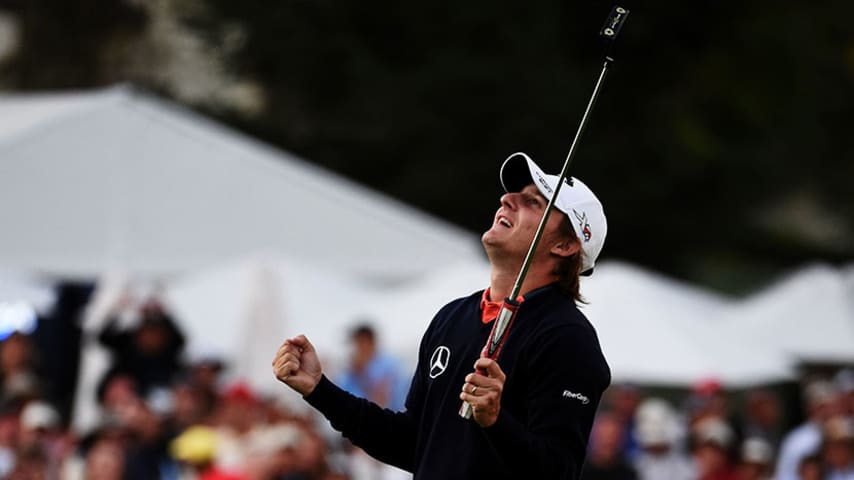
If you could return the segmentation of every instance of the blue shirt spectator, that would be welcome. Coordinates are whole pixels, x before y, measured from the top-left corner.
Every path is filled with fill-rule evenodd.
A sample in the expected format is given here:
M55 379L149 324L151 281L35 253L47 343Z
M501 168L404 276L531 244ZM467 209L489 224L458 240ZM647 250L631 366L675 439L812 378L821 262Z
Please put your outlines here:
M350 364L339 380L343 389L357 396L369 399L384 407L398 411L403 409L407 391L408 385L399 368L398 363L393 357L378 351L376 333L370 325L364 324L358 326L352 331L350 338L353 349Z

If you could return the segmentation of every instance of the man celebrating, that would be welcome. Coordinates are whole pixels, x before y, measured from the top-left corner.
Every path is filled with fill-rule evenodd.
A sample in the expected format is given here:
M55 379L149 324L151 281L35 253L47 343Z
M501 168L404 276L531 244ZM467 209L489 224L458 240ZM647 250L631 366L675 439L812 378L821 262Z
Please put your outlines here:
M479 356L504 297L509 295L559 177L545 174L530 158L518 152L506 160L499 175L506 191L491 227L481 238L492 268L489 289L449 303L437 313L421 340L418 363L403 412L393 412L345 392L324 376L317 354L308 339L302 335L285 341L273 359L273 370L277 378L298 392L330 421L332 426L375 458L413 473L415 479L509 479L514 478L577 479L580 475L592 423L601 395L610 382L610 374L594 329L578 309L580 275L589 274L602 247L607 227L601 203L587 186L575 178L562 187L520 291L522 304L498 362ZM471 421L458 415L460 399L473 405ZM472 373L475 368L485 371L486 375Z

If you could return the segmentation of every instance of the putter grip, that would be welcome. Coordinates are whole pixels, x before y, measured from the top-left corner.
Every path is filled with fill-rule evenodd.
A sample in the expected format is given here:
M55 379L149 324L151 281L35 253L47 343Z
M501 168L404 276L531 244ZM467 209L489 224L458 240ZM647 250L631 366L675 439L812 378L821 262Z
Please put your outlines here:
M600 36L605 39L610 41L614 41L618 35L630 11L620 6L614 6L611 11L605 23L600 31Z
M481 352L481 358L485 357L497 360L510 332L510 328L515 318L522 301L514 301L506 298L503 303L498 315L495 321L486 344ZM472 412L472 407L468 402L463 402L459 410L459 415L466 419L471 418ZM486 375L485 370L477 369L475 374Z

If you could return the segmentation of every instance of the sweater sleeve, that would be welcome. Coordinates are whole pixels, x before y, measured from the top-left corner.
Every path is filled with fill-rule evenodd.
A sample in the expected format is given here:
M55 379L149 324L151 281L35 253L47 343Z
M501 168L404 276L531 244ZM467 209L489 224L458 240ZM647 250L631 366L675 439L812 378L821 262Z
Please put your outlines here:
M610 373L599 348L598 340L593 330L577 325L558 328L526 349L530 354L530 362L524 373L530 378L528 393L526 397L527 418L524 423L502 409L495 424L484 429L489 442L517 478L538 478L575 479L580 476L592 423L602 394L610 382Z
M108 318L107 323L103 330L100 333L98 337L99 342L104 346L114 352L125 350L128 346L131 340L131 336L127 331L123 331L119 326L120 321L118 315L113 315Z
M328 419L333 428L376 459L410 472L414 471L415 465L417 433L417 424L424 400L423 364L419 361L405 403L405 408L401 413L386 409L366 399L357 397L338 387L325 376L311 393L304 399ZM419 360L424 348L423 338L419 352Z
M324 415L330 422L333 428L339 431L356 445L378 460L411 472L414 468L415 448L415 422L410 411L396 412L382 408L376 404L365 399L357 397L345 391L323 376L313 392L305 397L306 401Z

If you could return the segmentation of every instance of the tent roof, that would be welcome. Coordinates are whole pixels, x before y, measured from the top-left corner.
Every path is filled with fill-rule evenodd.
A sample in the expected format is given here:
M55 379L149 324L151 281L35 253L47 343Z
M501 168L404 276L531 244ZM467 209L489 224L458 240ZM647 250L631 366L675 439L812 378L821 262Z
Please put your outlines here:
M582 293L589 303L580 308L596 329L614 380L656 385L688 386L706 378L715 378L732 388L793 378L796 360L834 359L854 351L851 329L853 316L846 316L846 296L837 282L842 276L854 282L854 269L842 272L823 267L808 268L746 301L736 301L629 264L605 260L592 277L582 279ZM434 314L449 301L488 286L490 269L486 262L462 262L446 266L396 288L372 289L327 271L302 265L291 259L268 257L235 262L169 282L167 290L179 317L198 340L236 358L260 345L298 333L307 333L327 357L339 356L350 327L360 319L374 322L384 347L411 367L415 364L419 341ZM330 285L336 292L337 302L324 302ZM250 326L266 310L269 324ZM815 313L806 322L804 308ZM264 356L276 345L262 347ZM259 368L264 381L267 370Z
M344 272L387 280L411 277L439 265L479 255L482 250L473 234L224 127L190 111L123 86L92 92L0 97L0 221L6 233L0 237L0 265L60 275L93 277L106 270L124 270L143 275L161 275L197 269L256 251L275 251L310 260Z
M629 264L612 261L599 263L593 276L582 279L581 291L588 303L580 309L596 328L603 351L616 381L630 381L655 385L689 386L702 379L713 377L732 387L789 379L793 373L791 359L778 351L721 334L719 317L729 303L729 299ZM457 264L428 274L404 288L388 291L365 306L365 317L376 320L383 338L394 340L386 344L395 353L413 365L418 340L436 311L451 299L467 295L489 285L489 268L486 262Z
M21 303L28 304L40 312L47 312L53 305L56 296L53 287L50 282L24 272L15 271L0 267L0 304Z
M603 351L611 366L613 379L661 385L690 385L705 378L715 378L732 387L786 379L792 375L791 361L777 350L749 343L747 338L722 335L718 319L729 303L728 299L703 289L689 285L635 266L618 262L608 262L598 267L594 275L582 281L582 293L590 303L581 309L597 330Z
M765 345L784 352L801 361L812 362L854 363L854 282L850 266L848 272L823 265L813 265L801 269L787 276L778 282L741 302L734 304L722 317L731 334L751 339L756 345Z
M299 334L306 334L318 349L327 368L345 365L348 334L354 325L365 322L373 324L377 330L382 347L402 361L409 370L414 369L420 339L436 311L453 298L473 292L489 283L489 266L485 263L467 262L444 267L397 288L372 288L345 276L290 258L274 255L253 255L246 258L173 279L165 285L165 301L189 336L189 356L203 355L208 350L219 353L234 362L233 373L252 382L258 389L275 385L269 372L269 359L284 339Z

